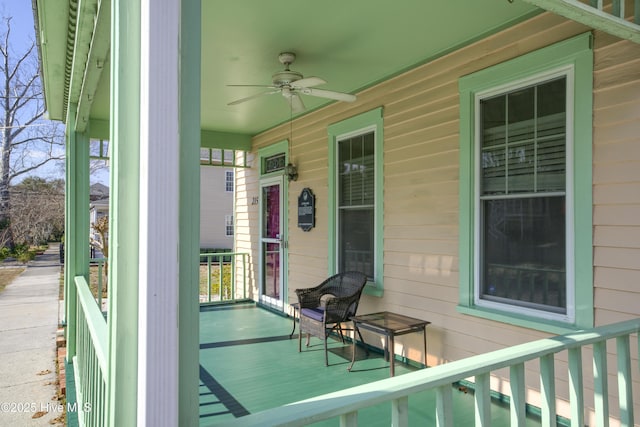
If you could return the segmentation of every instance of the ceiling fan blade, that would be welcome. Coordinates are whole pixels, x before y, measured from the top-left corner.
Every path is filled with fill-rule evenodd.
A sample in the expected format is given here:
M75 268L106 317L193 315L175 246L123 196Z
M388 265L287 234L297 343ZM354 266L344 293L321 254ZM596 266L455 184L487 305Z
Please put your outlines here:
M291 107L293 113L299 113L303 112L307 109L306 108L301 98L297 93L294 93L290 96L286 97Z
M326 81L318 77L307 77L309 78L304 78L291 83L292 88L306 88L314 86L321 85L326 83Z
M320 89L308 88L302 88L299 92L309 95L324 98L347 102L353 102L356 100L356 96L351 94Z
M261 97L261 96L275 94L281 92L278 90L272 90L274 91L263 92L247 97L236 100L227 104L227 105L231 106L232 105L236 105L253 99Z

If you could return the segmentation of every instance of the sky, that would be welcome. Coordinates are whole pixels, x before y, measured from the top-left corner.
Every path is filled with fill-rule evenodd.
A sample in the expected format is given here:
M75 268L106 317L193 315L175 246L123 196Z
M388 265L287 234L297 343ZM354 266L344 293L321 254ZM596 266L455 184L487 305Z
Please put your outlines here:
M31 44L35 39L35 34L32 5L32 0L0 0L0 16L7 17L12 17L12 26L11 28L12 40L15 50L19 52ZM46 178L53 178L51 177L63 178L64 172L58 167L52 167L41 170L37 174ZM91 182L100 182L106 185L110 184L109 183L108 173L102 172L91 177Z

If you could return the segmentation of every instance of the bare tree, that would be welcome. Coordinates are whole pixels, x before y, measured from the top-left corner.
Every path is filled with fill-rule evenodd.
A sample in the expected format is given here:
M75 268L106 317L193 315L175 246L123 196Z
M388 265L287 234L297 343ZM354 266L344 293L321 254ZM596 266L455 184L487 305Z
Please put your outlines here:
M5 241L0 242L0 245L13 246L13 237L9 226L11 218L11 183L18 177L24 176L47 164L64 159L64 135L60 125L44 119L45 108L35 41L22 52L17 52L13 49L11 35L11 18L1 18L4 28L0 28L0 201L0 230L5 230Z
M11 187L11 230L15 244L35 245L45 242L52 238L59 239L64 231L64 213L65 209L64 198L64 183L61 179L49 181L39 177L28 177L20 183Z

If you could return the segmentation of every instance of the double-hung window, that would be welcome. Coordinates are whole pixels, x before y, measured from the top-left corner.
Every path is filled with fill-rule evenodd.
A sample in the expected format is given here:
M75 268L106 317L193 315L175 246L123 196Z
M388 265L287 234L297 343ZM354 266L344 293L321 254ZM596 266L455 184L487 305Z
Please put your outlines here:
M460 312L556 332L568 327L589 327L593 324L592 303L591 173L592 57L589 35L583 35L464 77L460 80L461 112L460 233Z
M382 156L382 109L377 109L329 126L329 146L330 226L330 274L347 271L356 270L365 273L370 280L365 292L381 295L382 289Z
M232 170L229 170L225 171L225 191L228 192L233 192L234 190L234 171Z
M374 279L375 247L375 169L374 165L375 151L375 130L367 130L360 134L337 140L338 190L337 204L338 238L338 271L359 271L365 273L370 279Z
M567 315L567 229L566 225L567 191L566 172L570 142L567 137L567 80L571 76L562 70L557 76L545 76L541 81L521 87L480 94L476 98L478 117L476 175L479 185L476 191L476 272L476 303L480 305L503 305L562 315Z
M233 215L225 215L225 236L229 237L234 235L234 224Z

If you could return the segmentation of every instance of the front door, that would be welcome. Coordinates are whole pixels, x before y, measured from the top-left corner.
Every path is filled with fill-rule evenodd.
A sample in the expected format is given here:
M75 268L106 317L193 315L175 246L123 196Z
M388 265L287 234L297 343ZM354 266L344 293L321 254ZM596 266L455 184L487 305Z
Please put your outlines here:
M262 302L275 307L283 308L283 263L284 259L283 252L284 233L283 220L283 176L261 180L261 243L261 293L260 297Z

